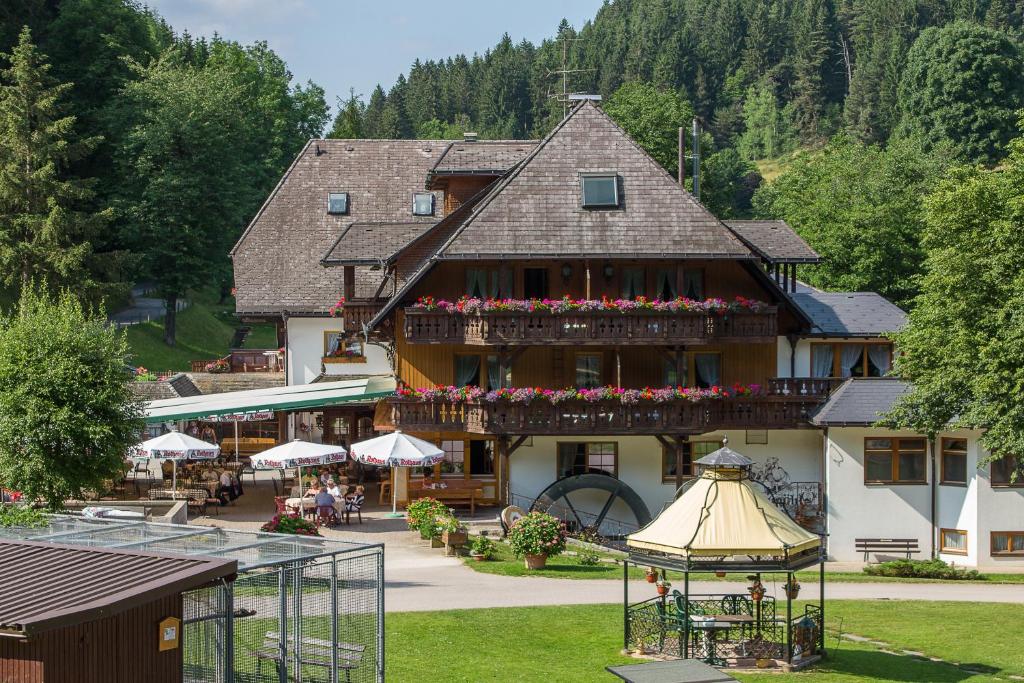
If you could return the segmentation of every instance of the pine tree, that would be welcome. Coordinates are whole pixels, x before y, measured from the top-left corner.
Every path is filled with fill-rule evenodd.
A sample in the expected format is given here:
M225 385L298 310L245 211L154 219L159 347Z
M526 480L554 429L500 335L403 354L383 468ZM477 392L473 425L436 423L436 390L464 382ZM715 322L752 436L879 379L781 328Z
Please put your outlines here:
M67 175L68 165L88 153L97 143L96 139L75 139L75 116L63 116L62 105L73 85L57 82L50 75L50 65L32 42L30 30L26 27L20 34L18 43L7 58L11 66L2 72L3 83L0 87L0 276L4 285L15 290L30 284L47 282L54 286L72 286L87 297L96 297L100 292L90 270L93 260L93 250L90 240L109 219L109 212L89 213L76 208L93 197L91 183Z
M387 137L381 134L382 120L387 102L387 97L381 85L378 84L372 93L368 104L364 113L364 122L363 129L364 135L368 138L380 138Z
M350 139L363 138L363 119L366 108L359 95L355 95L354 88L350 88L350 95L345 101L338 97L338 113L335 119L331 130L328 134L327 138Z
M823 75L829 51L829 16L825 0L804 0L796 13L797 25L795 37L794 80L792 104L794 115L794 122L803 144L814 144L822 139L822 120L826 103L824 79Z

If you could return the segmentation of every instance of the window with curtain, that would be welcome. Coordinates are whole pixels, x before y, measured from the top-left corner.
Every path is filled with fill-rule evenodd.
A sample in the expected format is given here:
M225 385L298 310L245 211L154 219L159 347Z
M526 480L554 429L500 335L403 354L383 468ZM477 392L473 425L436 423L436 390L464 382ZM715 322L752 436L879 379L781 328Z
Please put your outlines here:
M940 546L940 550L942 553L967 555L967 531L954 529L941 529L940 534L941 541Z
M861 365L863 361L864 351L863 345L855 344L844 344L840 346L840 377L847 378L853 376L863 376L863 369Z
M681 376L674 361L667 359L663 360L663 384L666 386L685 386L687 382L687 360L685 354L681 359Z
M813 377L827 378L833 376L834 354L833 346L829 344L814 344L811 348L811 372Z
M622 298L632 300L645 295L645 276L643 268L633 267L626 267L621 270L622 284Z
M690 299L701 300L705 298L704 289L704 271L699 269L684 269L683 274L683 296Z
M480 386L480 365L481 359L479 355L470 355L456 354L454 357L454 382L455 386Z
M584 388L593 388L602 386L602 356L599 354L578 353L575 358L575 370L576 386Z
M656 272L655 285L656 283L655 297L667 301L677 298L676 275L676 269L658 269Z
M510 366L505 367L503 382L499 374L499 357L496 355L487 355L487 374L488 384L487 388L491 390L503 387L512 387L512 372Z
M485 299L490 298L512 298L513 276L511 269L506 268L466 268L466 292L467 296Z
M698 474L693 463L708 454L722 447L722 441L695 441L682 443L682 478L692 478ZM673 483L676 478L677 461L674 447L662 446L662 483Z
M1024 555L1024 531L995 531L991 533L991 555Z
M719 353L694 353L694 368L695 372L696 386L703 388L707 388L721 384L721 358Z
M926 445L925 438L866 438L864 449L864 471L865 483L925 483L927 478Z
M465 442L462 440L442 440L440 446L444 453L444 460L439 464L441 476L448 477L463 478L465 470Z
M616 477L617 469L617 442L598 442L594 443L572 442L558 442L557 471L558 478L588 473L606 473Z
M1012 455L1006 455L991 462L990 471L990 482L992 486L1017 486L1024 487L1024 462L1022 462Z
M967 483L967 440L956 438L943 438L941 442L941 475L940 482L944 484L963 485Z

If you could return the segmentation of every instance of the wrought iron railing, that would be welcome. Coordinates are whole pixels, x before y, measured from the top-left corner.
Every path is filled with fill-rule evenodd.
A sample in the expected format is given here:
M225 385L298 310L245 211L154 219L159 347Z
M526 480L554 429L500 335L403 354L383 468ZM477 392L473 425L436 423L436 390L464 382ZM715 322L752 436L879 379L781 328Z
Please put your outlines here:
M563 313L515 311L493 311L465 314L410 308L405 309L404 332L406 341L410 343L438 343L488 345L530 344L595 345L622 343L693 344L713 342L773 342L778 332L776 306L757 311L741 311L722 314L698 312L671 312L647 310L628 311L578 311Z

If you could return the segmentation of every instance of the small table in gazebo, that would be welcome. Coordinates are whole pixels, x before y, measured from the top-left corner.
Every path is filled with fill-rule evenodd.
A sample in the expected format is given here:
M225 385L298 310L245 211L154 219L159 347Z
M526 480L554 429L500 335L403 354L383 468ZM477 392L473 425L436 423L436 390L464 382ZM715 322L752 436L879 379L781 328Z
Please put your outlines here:
M725 446L696 462L705 468L703 474L651 523L626 538L631 552L624 564L624 647L651 648L720 667L739 660L774 659L789 665L824 653L824 556L821 537L803 528L769 500L748 475L752 461ZM683 575L683 590L629 604L628 565L647 567L664 582L668 571ZM694 595L690 591L691 572L742 573L751 582L747 594ZM819 604L805 604L802 614L793 615L793 602L799 590L795 572L818 565ZM785 616L777 614L776 596L769 595L762 581L762 574L785 574ZM666 649L677 634L678 653Z

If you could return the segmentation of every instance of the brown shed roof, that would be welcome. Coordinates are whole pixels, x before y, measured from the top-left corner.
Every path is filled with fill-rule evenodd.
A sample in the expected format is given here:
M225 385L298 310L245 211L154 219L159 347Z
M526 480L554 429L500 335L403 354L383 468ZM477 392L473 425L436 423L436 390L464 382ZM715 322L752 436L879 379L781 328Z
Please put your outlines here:
M822 259L784 220L729 220L724 223L748 246L765 260L775 263L818 263Z
M189 557L143 552L101 549L30 541L0 540L0 636L29 637L40 632L106 617L167 596L204 586L218 579L232 577L237 571L237 562L233 560Z
M610 117L590 102L584 102L556 127L519 166L497 184L466 221L457 235L440 251L439 258L545 258L581 255L642 258L754 258L750 250L632 140ZM610 210L588 210L580 207L580 175L589 172L614 172L621 177L623 201L621 208Z
M521 161L537 146L538 140L502 140L500 141L463 141L451 143L431 170L431 175L447 175L478 174L501 175Z
M324 265L372 265L391 260L400 250L435 224L435 219L424 221L353 223L347 228L330 248L322 261Z

